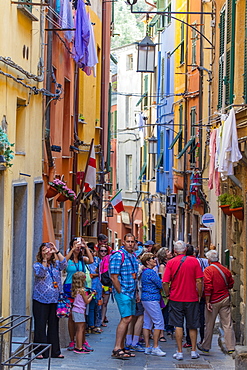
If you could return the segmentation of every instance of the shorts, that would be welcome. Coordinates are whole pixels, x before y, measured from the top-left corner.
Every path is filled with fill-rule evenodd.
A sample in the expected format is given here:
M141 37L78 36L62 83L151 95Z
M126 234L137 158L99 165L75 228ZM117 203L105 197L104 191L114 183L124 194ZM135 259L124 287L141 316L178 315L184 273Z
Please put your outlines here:
M136 305L136 311L135 316L140 316L144 314L144 308L142 302L137 302Z
M151 330L154 325L154 329L163 330L164 330L164 321L162 313L160 306L160 301L142 301L142 302L144 309L144 319L143 328L146 329Z
M130 298L130 297L122 293L116 293L114 296L118 306L119 311L121 318L127 317L130 316L135 315L136 309L136 301L134 298Z
M73 311L72 312L72 318L75 323L84 322L86 322L85 315L84 313L80 313Z
M183 328L184 324L184 318L186 318L186 327L189 329L196 329L200 327L200 320L199 301L191 302L181 302L169 300L169 325L170 325Z

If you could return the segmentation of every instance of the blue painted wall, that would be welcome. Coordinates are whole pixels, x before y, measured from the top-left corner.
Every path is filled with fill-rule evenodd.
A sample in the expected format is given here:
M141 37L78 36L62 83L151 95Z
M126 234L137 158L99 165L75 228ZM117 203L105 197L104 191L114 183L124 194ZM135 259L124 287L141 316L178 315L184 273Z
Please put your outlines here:
M173 150L168 149L174 137L174 118L173 110L174 94L174 53L171 57L170 54L174 49L174 37L175 27L174 20L171 20L171 24L163 30L161 34L161 41L160 50L158 54L158 70L157 99L157 124L158 152L157 158L159 158L161 152L163 152L163 170L160 165L157 171L157 187L156 191L165 194L168 184L172 190L173 188L173 182L172 178L173 174L172 170L173 162Z

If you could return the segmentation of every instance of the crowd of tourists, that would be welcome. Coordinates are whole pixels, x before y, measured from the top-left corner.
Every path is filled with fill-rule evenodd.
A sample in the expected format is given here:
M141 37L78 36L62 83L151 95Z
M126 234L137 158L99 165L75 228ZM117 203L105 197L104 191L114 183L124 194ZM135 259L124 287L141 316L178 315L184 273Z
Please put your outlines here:
M234 282L230 271L219 262L218 253L214 248L206 253L206 258L200 257L198 251L180 240L173 243L173 251L163 247L158 249L152 240L143 243L137 241L133 234L125 234L121 249L116 251L109 248L107 235L99 234L97 244L87 242L81 237L75 238L71 241L65 257L53 243L41 243L34 267L33 311L34 319L34 343L52 343L51 357L64 358L60 351L59 336L59 318L57 314L57 305L62 292L69 302L70 310L68 320L68 329L70 340L67 349L78 354L89 354L93 350L86 338L86 333L99 335L108 324L107 307L111 295L117 304L121 319L116 329L115 344L112 353L112 358L125 360L135 357L135 352L142 352L146 355L167 356L159 346L160 342L166 342L167 337L175 335L177 350L172 357L177 360L183 360L183 348L191 348L191 358L196 359L200 357L198 350L207 354L211 348L213 331L216 318L219 314L225 337L225 343L229 354L235 350L235 338L231 316L229 291L233 286ZM41 359L49 357L48 350L40 354L37 346L37 358ZM62 282L62 271L66 272L66 279ZM185 334L187 342L181 343ZM196 339L199 330L200 339Z

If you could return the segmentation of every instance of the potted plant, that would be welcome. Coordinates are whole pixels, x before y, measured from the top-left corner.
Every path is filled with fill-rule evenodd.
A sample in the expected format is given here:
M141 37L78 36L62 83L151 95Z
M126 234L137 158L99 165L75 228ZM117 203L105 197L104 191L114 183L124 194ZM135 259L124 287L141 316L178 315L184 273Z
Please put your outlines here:
M218 198L219 203L220 203L219 207L222 209L223 213L227 215L231 215L230 208L230 207L232 200L232 195L231 195L228 193L223 193L225 194L221 194Z
M232 199L230 207L230 211L237 219L242 220L244 219L244 213L243 209L244 203L242 197L238 196L233 196Z
M63 188L62 192L57 199L58 202L60 202L64 201L69 200L73 201L76 200L77 197L74 191L66 186L66 183L65 186Z
M14 145L14 144L9 142L7 134L0 126L0 164L1 162L4 166L5 167L10 167L14 164L11 163L11 161L14 157L12 148Z
M47 192L46 197L50 198L53 197L59 193L60 193L59 197L57 199L58 203L59 202L70 200L72 201L76 199L76 195L74 191L71 189L67 187L66 183L62 181L59 179L55 179L51 182L49 182L50 187L49 188Z

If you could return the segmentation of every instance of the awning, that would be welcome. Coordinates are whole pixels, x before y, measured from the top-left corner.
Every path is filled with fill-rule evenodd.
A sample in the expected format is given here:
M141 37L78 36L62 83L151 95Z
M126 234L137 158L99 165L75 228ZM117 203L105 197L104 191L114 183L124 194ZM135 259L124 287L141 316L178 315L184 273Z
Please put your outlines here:
M156 169L158 169L159 168L163 158L163 153L164 155L163 151L162 151L159 156L158 159L157 164L155 168Z
M192 136L188 142L186 144L179 154L178 153L177 159L181 158L189 147L191 146L195 139L195 136Z
M145 171L146 171L147 163L145 162L142 167L141 171L140 172L139 178L137 179L141 180L143 175L144 175Z
M168 149L172 149L180 137L181 137L182 133L182 128L177 134L171 144Z
M147 98L147 92L145 92L141 97L137 103L136 106L138 106L142 101L146 96Z

